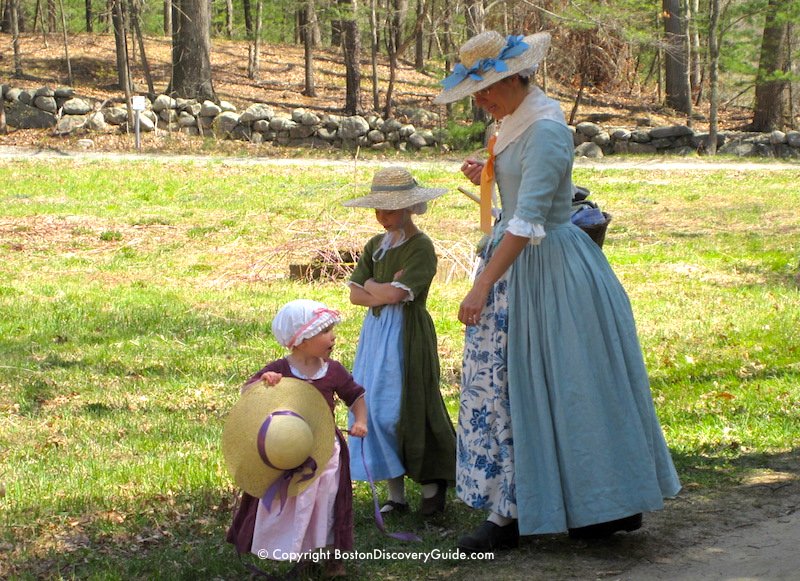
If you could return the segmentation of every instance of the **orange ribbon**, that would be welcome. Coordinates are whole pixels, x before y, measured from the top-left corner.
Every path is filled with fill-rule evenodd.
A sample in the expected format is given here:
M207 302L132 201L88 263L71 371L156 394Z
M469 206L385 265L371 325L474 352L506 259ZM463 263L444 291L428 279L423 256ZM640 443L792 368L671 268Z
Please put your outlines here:
M495 160L494 147L497 135L493 135L489 138L487 148L489 153L489 157L483 167L481 175L480 192L480 227L482 231L488 234L492 229L492 186L495 178L494 165Z

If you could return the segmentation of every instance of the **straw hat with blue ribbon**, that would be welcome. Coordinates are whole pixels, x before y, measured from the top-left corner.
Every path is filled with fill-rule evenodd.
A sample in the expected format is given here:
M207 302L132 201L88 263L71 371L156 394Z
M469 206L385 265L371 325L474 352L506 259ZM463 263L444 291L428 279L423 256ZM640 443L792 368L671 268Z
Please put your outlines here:
M335 432L333 415L324 397L313 385L298 379L283 377L277 385L270 387L260 383L245 393L230 411L223 428L222 450L227 468L237 486L252 496L262 499L263 504L269 509L274 499L279 498L281 510L288 497L295 496L304 490L321 475L333 452Z
M452 74L442 81L444 89L432 102L439 104L450 103L472 94L493 84L504 78L528 69L535 69L546 56L550 43L550 34L545 31L528 36L514 35L506 37L495 31L486 31L475 36L466 41L459 51L460 61L454 68Z

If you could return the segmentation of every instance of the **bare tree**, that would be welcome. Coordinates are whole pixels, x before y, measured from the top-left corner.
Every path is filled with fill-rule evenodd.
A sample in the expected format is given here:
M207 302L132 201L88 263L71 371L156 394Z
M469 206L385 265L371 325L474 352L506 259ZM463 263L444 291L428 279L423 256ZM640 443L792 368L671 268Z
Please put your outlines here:
M243 9L246 35L249 39L252 35L253 31L252 15L251 4L250 0L243 0Z
M689 87L689 71L688 62L686 14L679 0L663 0L663 14L666 46L665 57L666 102L668 106L687 115L691 113L691 99Z
M24 76L22 62L21 52L19 44L19 36L20 32L19 27L19 0L8 0L10 7L10 19L14 61L14 75L16 78L20 78Z
M5 99L2 88L2 85L0 85L0 135L7 134L7 125L6 118L5 107L4 103Z
M116 58L118 81L120 89L126 90L130 89L129 61L128 57L126 32L123 13L124 9L123 0L114 0L112 7L112 22L114 31L116 50Z
M788 78L790 59L788 48L789 44L789 23L782 12L792 0L768 0L766 18L763 33L755 93L754 117L750 127L753 131L765 132L784 128L785 93L789 83Z
M165 35L170 35L172 32L172 0L164 0L163 7L163 31Z
M379 48L378 31L377 8L377 0L370 0L370 21L371 43L370 51L371 71L373 106L373 111L378 111L380 107L379 99L378 78L378 54Z
M172 76L168 91L173 96L203 100L218 101L213 86L211 70L210 11L208 0L173 0L172 19L173 23L172 42Z
M144 41L141 29L141 13L139 8L141 0L129 0L130 18L135 37L138 43L142 61L142 65L145 78L148 88L148 94L154 97L155 93L154 86L146 53Z
M85 16L86 32L91 33L93 32L93 24L94 16L92 8L92 0L85 0Z
M63 0L59 0L59 4L61 15L63 34L63 41L67 71L68 84L71 86L74 84L69 53L67 30L66 17L64 11Z
M387 118L391 117L394 106L393 95L399 56L407 50L409 46L421 32L423 23L422 19L417 19L410 33L404 38L404 25L408 9L408 0L386 0L390 6L387 29L385 35L390 70L386 94L386 102L384 110L384 114ZM424 7L422 13L427 12Z
M360 65L360 44L358 24L356 19L357 11L357 0L350 0L350 9L347 17L342 20L344 62L346 71L346 96L344 110L345 115L355 115L358 110L360 99L360 86L361 82Z
M256 18L255 29L253 30L251 42L248 47L248 79L257 79L260 66L260 46L262 23L262 16L263 4L262 0L257 0L256 5Z
M710 0L709 5L708 43L709 63L709 78L710 108L709 131L707 141L705 145L706 152L710 155L715 155L717 148L719 93L719 67L720 45L719 38L720 4L719 0Z
M315 17L315 12L313 0L305 0L303 9L298 15L299 32L304 48L304 87L302 94L306 96L313 97L317 95L315 83L314 66L314 37L312 27L312 22Z

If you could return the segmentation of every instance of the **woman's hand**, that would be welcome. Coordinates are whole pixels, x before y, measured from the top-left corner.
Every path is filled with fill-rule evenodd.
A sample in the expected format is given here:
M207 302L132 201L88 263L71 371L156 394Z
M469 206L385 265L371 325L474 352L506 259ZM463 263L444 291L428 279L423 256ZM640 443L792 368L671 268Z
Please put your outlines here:
M460 306L458 316L459 321L468 326L475 325L479 322L481 313L486 303L488 295L488 289L484 290L482 287L474 286L463 300Z
M481 181L481 174L484 166L484 162L470 158L464 161L461 167L462 173L475 185L480 185Z

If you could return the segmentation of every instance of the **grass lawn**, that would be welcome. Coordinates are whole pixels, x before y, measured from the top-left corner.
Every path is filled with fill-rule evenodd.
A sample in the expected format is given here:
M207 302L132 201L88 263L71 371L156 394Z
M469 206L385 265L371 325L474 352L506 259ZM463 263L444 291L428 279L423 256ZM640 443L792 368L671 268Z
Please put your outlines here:
M271 318L283 303L299 296L321 300L343 312L335 356L351 367L363 311L349 304L343 282L330 277L314 283L289 279L290 267L359 248L379 228L370 210L343 208L339 202L364 192L375 166L338 164L247 165L224 162L85 161L0 161L0 577L120 579L239 579L248 574L224 539L236 493L220 454L221 427L245 377L284 353L268 332ZM683 482L692 491L734 486L773 455L796 451L800 445L800 190L800 171L731 170L576 170L575 182L592 189L592 198L613 215L604 250L632 299L659 416ZM441 264L429 303L439 336L445 398L455 419L463 329L454 316L467 289L473 247L479 238L476 204L454 190L461 183L454 164L434 163L413 170L421 184L453 189L417 221L436 242ZM454 502L445 516L428 524L411 515L388 525L395 530L415 530L424 540L412 546L381 536L374 527L369 487L355 485L356 544L359 551L451 551L458 535L481 517ZM455 576L467 571L504 571L448 558L427 562L389 557L348 565L358 577L407 578Z

